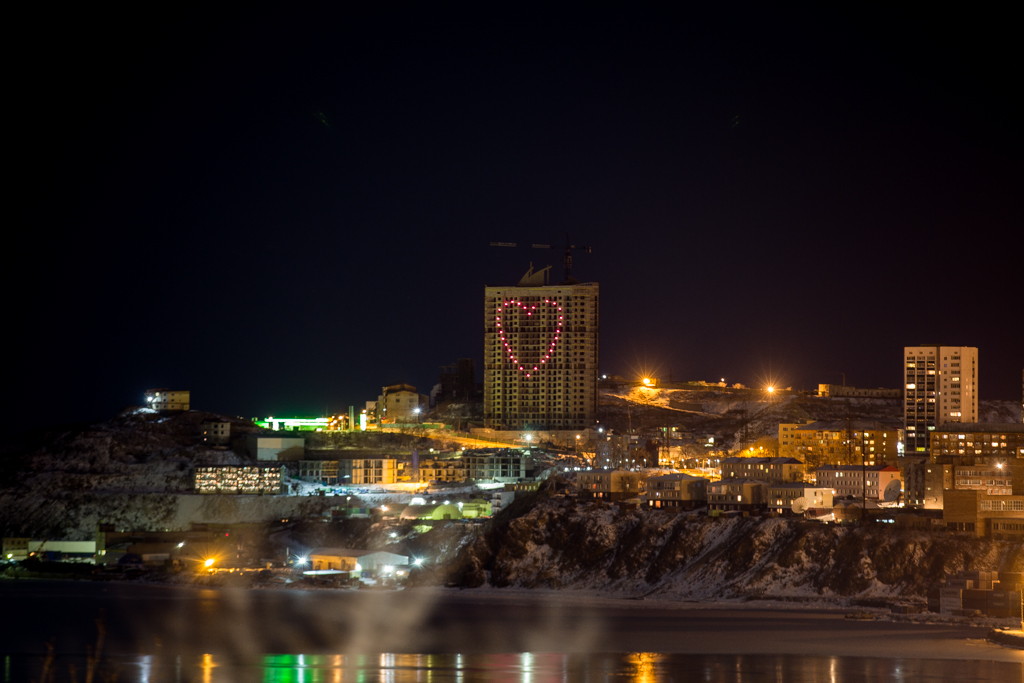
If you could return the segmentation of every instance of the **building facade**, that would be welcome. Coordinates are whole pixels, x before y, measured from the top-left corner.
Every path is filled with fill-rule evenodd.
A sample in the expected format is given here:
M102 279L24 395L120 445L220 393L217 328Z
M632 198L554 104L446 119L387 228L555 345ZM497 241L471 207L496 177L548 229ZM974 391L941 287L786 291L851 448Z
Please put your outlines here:
M898 466L900 456L903 452L903 430L896 426L875 421L852 420L848 421L816 421L803 424L779 424L780 452L802 460L812 467L827 464L861 464L865 462L869 465L883 464Z
M644 488L646 478L642 473L618 469L596 469L579 472L577 476L577 483L578 495L581 500L601 500L615 502L638 497Z
M848 387L843 385L823 384L818 384L818 395L824 397L854 397L877 398L901 398L902 394L902 390L881 388L873 389L864 389L853 387Z
M536 273L531 269L515 287L486 287L484 294L484 417L485 427L502 430L565 430L589 427L597 421L599 344L599 287L597 283L546 284L546 270Z
M230 443L231 429L231 423L226 421L216 420L204 420L202 424L203 436L204 443L214 446L225 446Z
M515 483L525 478L532 476L534 466L532 457L523 454L517 451L504 450L489 452L479 451L467 451L463 454L462 461L464 465L467 479L474 481L492 480L501 483Z
M241 494L274 495L281 493L282 479L282 467L277 465L250 465L246 466L219 466L197 467L194 474L195 492L203 494Z
M978 422L978 351L976 347L959 347L932 345L922 345L904 348L904 424L907 453L927 453L929 449L930 435L935 428L946 423Z
M144 395L146 403L146 407L160 411L186 411L190 410L190 392L186 390L180 390L174 391L163 388L147 390Z
M429 409L429 396L418 394L415 386L407 384L397 384L383 387L382 392L375 404L376 416L379 424L384 423L412 423L419 422L421 418Z
M710 510L729 511L750 511L767 508L767 483L763 481L738 478L740 479L724 479L708 484L708 506Z
M654 476L647 479L647 491L648 507L658 509L690 510L707 504L708 487L709 481L704 478L696 477L682 473L674 473L660 476Z
M722 479L743 478L765 481L792 482L802 482L804 478L804 463L794 458L746 457L733 456L721 459L720 463Z
M870 466L848 465L824 465L815 470L817 488L831 489L837 497L851 496L855 498L863 497L869 500L886 500L887 491L898 494L902 492L902 480L900 470L896 467L881 465ZM891 496L891 502L895 502L896 496Z

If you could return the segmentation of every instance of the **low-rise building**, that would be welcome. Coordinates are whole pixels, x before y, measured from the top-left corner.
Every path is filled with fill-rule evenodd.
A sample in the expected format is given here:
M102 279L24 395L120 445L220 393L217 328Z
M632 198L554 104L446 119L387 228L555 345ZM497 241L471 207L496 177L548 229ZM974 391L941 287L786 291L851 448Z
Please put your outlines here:
M170 390L163 388L147 390L144 395L146 407L160 411L188 411L190 408L190 392L187 390Z
M1012 459L1024 458L1024 424L1012 423L947 423L936 426L930 437L930 454L933 462L946 462L962 464L974 464L991 460L993 464L998 461L1008 462Z
M253 464L241 466L234 465L197 467L194 474L195 492L205 494L241 494L276 495L281 493L282 479L282 465Z
M721 459L721 479L734 478L747 478L765 481L777 481L802 482L804 478L804 463L794 458L750 457L742 457L734 456Z
M947 529L969 533L978 537L993 536L998 533L1003 537L1024 533L1019 527L1024 526L1024 495L990 495L979 489L965 490L949 489L944 492L943 520Z
M770 511L785 515L801 515L807 513L814 515L824 514L831 510L833 505L833 494L831 489L818 487L811 484L796 482L769 482L767 486L767 506Z
M712 482L708 485L708 506L711 511L752 511L767 508L767 501L766 497L768 484L764 481L742 478L724 478L720 481Z
M898 468L886 465L865 466L849 465L824 465L815 470L817 488L831 489L837 497L851 496L855 498L865 498L871 500L886 500L894 503L902 492L902 479Z
M902 398L902 390L898 388L892 389L881 388L873 389L863 389L841 385L827 384L818 384L818 395L824 397L853 397L876 398Z
M204 443L213 446L224 446L229 445L231 433L231 423L227 421L207 419L202 422L202 431Z
M638 497L642 490L645 478L643 473L618 469L595 469L577 473L577 486L579 498L583 500L592 500L597 499L606 501L615 502Z
M708 485L708 479L696 477L682 473L674 473L658 476L652 476L647 479L647 493L648 507L658 509L690 510L707 505Z
M308 560L313 570L318 571L328 570L351 571L377 571L389 567L409 565L409 557L385 551L362 550L332 547L318 547L309 552Z

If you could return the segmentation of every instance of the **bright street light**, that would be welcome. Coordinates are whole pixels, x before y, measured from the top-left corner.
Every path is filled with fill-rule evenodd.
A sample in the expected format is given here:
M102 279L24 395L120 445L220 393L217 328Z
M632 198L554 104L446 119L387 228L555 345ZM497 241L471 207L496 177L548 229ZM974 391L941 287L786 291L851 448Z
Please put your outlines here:
M205 559L204 566L207 567L212 567L215 562L215 558L210 558L206 560Z

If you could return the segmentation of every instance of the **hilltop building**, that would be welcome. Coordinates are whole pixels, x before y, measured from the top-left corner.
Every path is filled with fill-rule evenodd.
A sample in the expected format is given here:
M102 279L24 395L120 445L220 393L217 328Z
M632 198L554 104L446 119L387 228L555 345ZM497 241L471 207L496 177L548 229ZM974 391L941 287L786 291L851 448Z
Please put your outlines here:
M748 457L731 456L721 459L721 479L741 479L745 478L768 482L772 481L783 482L802 482L804 478L804 463L794 458Z
M532 266L515 287L487 286L484 293L484 427L500 430L568 430L588 427L596 423L598 399L597 387L599 355L599 283L579 283L572 279L559 285L547 285L549 267L535 273Z
M818 384L818 395L822 397L853 397L876 398L900 398L902 395L902 390L881 388L873 389L864 389L842 385L824 384Z
M907 453L928 453L930 433L937 427L947 423L976 422L978 417L978 349L974 347L959 347L932 345L922 345L904 348L904 422Z
M190 408L190 392L187 390L180 390L174 391L163 388L147 390L144 395L147 408L160 411L188 411Z

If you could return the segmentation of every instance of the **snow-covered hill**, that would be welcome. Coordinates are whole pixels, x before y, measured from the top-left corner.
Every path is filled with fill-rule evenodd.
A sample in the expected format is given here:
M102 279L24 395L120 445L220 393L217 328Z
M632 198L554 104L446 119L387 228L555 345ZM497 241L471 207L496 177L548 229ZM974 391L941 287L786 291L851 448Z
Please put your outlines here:
M485 535L466 546L449 567L449 580L464 587L501 586L595 589L630 596L654 595L683 599L820 597L924 599L927 590L938 585L945 576L963 569L1022 571L1024 564L1019 543L998 542L939 532L897 530L888 525L849 528L776 518L740 518L722 519L649 511L619 512L617 505L577 504L573 499L551 498L518 509L519 516L500 517Z

